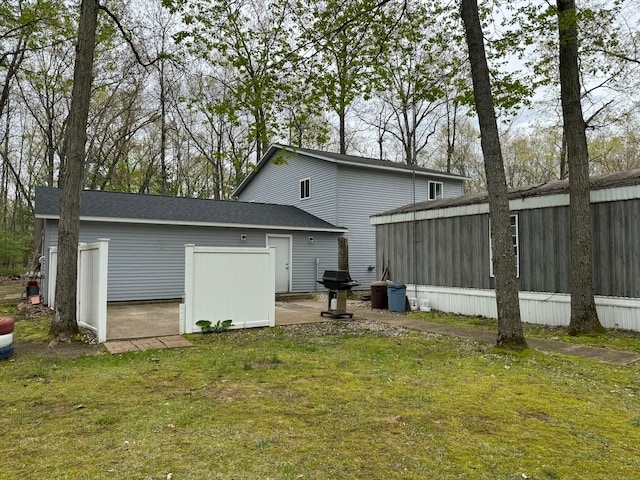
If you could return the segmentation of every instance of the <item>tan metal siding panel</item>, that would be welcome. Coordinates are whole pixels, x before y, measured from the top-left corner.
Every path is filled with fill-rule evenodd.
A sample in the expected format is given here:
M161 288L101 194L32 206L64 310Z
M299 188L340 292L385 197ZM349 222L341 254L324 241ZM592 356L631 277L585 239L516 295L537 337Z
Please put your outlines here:
M418 284L448 287L489 288L488 222L486 216L473 216L417 221L415 275ZM406 283L414 283L413 244L413 226L411 222L380 225L376 226L377 261L380 269L387 267L391 270L392 279Z
M570 266L569 237L569 220L567 207L554 207L542 209L524 210L518 212L520 260L520 290L525 291L568 293L569 289L569 270Z
M424 285L486 289L494 287L489 277L489 241L487 214L418 221L420 230L417 236L419 246L417 283ZM594 267L594 288L596 295L632 298L640 298L640 199L592 204ZM568 294L570 290L570 239L568 206L518 211L520 259L520 291ZM399 280L412 279L411 264L412 253L411 222L377 225L377 264L381 267L388 265Z
M603 203L592 205L594 265L594 287L596 294L626 297L640 298L640 199L623 201Z

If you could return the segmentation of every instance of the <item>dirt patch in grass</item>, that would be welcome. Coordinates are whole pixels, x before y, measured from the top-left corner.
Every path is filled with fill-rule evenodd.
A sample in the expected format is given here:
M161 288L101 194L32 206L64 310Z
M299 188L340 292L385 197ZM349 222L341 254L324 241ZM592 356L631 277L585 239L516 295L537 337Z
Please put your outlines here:
M22 293L24 286L24 279L14 279L3 275L0 279L0 303L8 295L18 295Z
M14 358L18 358L22 356L34 356L67 357L72 358L84 355L97 355L101 350L99 346L90 344L83 341L76 341L59 343L54 346L50 346L47 344L17 340L14 343Z

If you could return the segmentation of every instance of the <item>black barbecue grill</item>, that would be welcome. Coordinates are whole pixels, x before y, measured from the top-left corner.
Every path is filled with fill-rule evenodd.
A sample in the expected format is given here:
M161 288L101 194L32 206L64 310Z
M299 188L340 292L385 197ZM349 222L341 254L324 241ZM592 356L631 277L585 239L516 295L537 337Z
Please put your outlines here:
M354 286L359 285L359 282L353 280L347 270L325 270L322 281L317 282L329 290L327 311L321 311L321 316L331 316L332 318L353 317L353 314L346 312L346 304L347 292Z

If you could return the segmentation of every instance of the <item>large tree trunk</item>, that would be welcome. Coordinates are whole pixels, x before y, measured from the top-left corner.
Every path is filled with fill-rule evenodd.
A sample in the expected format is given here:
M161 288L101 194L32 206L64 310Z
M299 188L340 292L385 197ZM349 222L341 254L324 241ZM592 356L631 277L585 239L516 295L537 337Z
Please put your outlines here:
M592 230L590 206L589 161L584 119L580 99L580 86L578 60L577 25L575 0L558 0L559 56L559 67L564 130L569 168L570 212L571 256L571 313L569 333L573 335L600 332L604 330L599 321L594 300L592 254Z
M481 134L481 144L483 152L489 199L491 230L491 237L493 249L493 264L498 317L498 325L497 346L513 349L521 349L527 346L523 333L520 316L517 273L513 248L507 188L490 80L477 4L477 0L462 0L461 14L465 29L471 67L475 101Z
M67 341L78 331L76 315L77 265L79 230L80 199L84 174L86 134L92 79L92 70L95 45L97 17L99 8L99 0L82 0L77 43L71 104L63 151L65 165L58 232L58 250L55 312L50 331L58 341Z

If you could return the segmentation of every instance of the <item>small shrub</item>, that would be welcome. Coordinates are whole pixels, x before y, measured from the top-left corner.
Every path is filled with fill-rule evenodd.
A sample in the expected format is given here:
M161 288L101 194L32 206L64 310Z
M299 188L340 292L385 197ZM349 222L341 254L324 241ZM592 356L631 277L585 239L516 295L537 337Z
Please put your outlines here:
M202 333L218 333L223 332L229 329L232 325L232 320L230 319L221 321L219 320L214 324L208 320L200 320L195 323L201 328Z
M261 452L263 452L271 445L272 441L270 438L262 438L256 442L256 448Z

